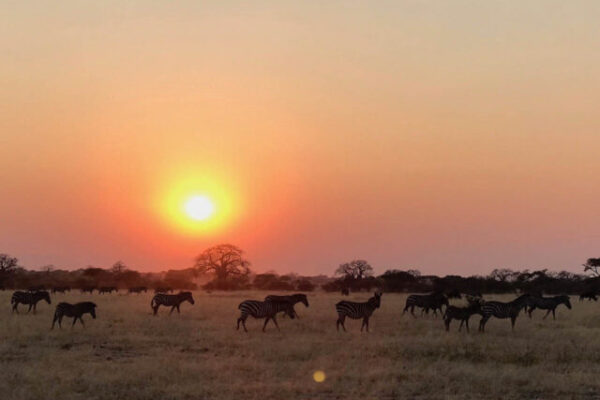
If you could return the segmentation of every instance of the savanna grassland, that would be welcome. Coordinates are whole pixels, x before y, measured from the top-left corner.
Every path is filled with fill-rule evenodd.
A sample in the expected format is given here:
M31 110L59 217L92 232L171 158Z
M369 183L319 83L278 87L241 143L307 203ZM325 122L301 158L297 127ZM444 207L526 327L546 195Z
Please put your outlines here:
M39 303L37 315L10 314L10 291L0 292L0 392L3 399L305 399L445 398L450 399L511 398L600 398L600 304L573 300L573 311L559 306L556 320L542 320L542 311L535 311L532 321L521 313L513 334L508 320L490 320L484 334L477 333L478 315L471 319L471 333L457 332L458 324L454 321L449 334L445 332L441 319L400 317L406 295L383 294L381 307L371 318L371 333L360 333L360 321L347 320L348 333L336 332L334 304L341 299L338 294L309 294L310 307L296 306L300 319L279 318L281 333L270 323L265 334L261 332L262 322L250 318L247 322L249 333L234 330L240 301L251 298L263 299L265 292L206 293L194 292L196 304L183 303L182 314L169 316L167 309L161 308L157 317L152 316L149 304L153 294L82 295L78 293L52 295L53 304ZM96 321L85 315L86 327L70 328L70 320L63 321L63 329L50 330L54 307L60 301L75 302L90 299L98 304ZM327 377L323 383L314 382L313 372L323 370ZM351 294L350 299L362 301L368 299L368 293ZM505 301L515 296L498 296Z

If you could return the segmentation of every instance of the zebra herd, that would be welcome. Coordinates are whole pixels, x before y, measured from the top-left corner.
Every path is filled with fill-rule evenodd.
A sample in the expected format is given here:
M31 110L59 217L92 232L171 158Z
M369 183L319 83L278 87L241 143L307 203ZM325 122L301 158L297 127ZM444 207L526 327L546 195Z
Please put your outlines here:
M528 294L524 294L509 302L485 301L480 294L466 296L468 304L466 307L459 307L449 304L448 298L461 297L454 294L450 296L438 292L429 294L408 296L402 315L408 311L416 319L415 308L421 309L421 315L428 314L430 310L435 317L439 311L442 316L446 331L448 331L452 320L460 321L459 332L465 325L468 332L470 316L480 314L479 331L484 333L486 324L491 317L511 320L511 327L514 331L516 319L523 309L530 317L535 309L546 310L543 320L551 313L556 318L555 311L559 305L564 304L568 309L572 308L569 297L565 295L550 297ZM280 330L276 317L280 312L291 319L300 318L293 307L301 302L305 307L309 307L308 297L303 293L283 296L269 295L263 301L255 300L246 300L239 304L240 315L237 321L237 331L242 326L247 333L246 321L249 316L258 319L264 319L263 333L270 320ZM369 320L376 309L380 308L382 293L378 290L365 302L341 301L334 305L338 316L336 323L336 330L342 329L346 332L345 319L362 319L361 332L365 329L369 333ZM82 316L88 313L95 319L97 304L87 301L74 304L62 302L57 305L52 323L52 330L57 322L60 328L63 317L73 318L72 327L79 320L84 327ZM191 292L187 291L174 294L168 294L162 291L154 295L150 303L153 315L157 315L160 306L171 307L169 315L176 309L179 314L182 303L189 302L192 306L195 302ZM19 314L18 308L20 304L28 306L28 312L36 313L36 306L41 300L51 304L50 293L39 289L38 291L15 291L11 298L12 312ZM108 287L98 293L111 293L113 288ZM144 288L139 287L134 292L140 293Z
M434 293L425 295L411 295L407 298L403 314L410 309L411 314L415 317L414 310L415 307L422 309L422 315L432 309L436 315L436 310L441 310L442 305L446 305L446 309L443 315L444 324L447 331L453 319L460 320L459 332L464 324L469 331L469 320L472 315L479 313L482 317L479 324L479 331L484 333L486 324L491 317L511 320L511 329L514 330L516 320L520 312L524 309L531 319L532 313L535 309L547 310L543 318L544 320L551 312L555 320L555 314L556 308L563 303L568 309L572 308L569 297L565 295L550 297L544 297L539 295L523 294L510 302L488 301L484 301L481 295L475 296L467 295L468 307L459 307L448 305L448 299L443 293Z

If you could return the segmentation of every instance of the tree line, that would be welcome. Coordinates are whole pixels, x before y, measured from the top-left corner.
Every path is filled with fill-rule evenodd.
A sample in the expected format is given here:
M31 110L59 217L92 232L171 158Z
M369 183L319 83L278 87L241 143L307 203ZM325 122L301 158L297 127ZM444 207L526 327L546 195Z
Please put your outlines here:
M75 270L62 270L50 265L35 271L19 266L18 259L5 254L0 254L0 289L22 289L41 287L68 286L74 288L105 286L127 288L143 286L148 287L166 287L183 290L195 290L201 287L206 290L246 290L250 289L309 292L318 289L330 292L350 292L380 290L388 292L418 292L503 293L514 292L578 294L583 293L600 293L600 258L589 258L583 266L583 275L566 271L554 272L547 269L517 271L505 268L494 269L489 275L463 277L456 275L423 275L416 269L390 269L376 276L372 267L366 260L354 260L339 265L334 271L334 278L325 275L305 277L292 274L280 275L273 273L252 273L250 262L239 247L229 244L222 244L206 249L196 257L191 268L155 273L143 273L132 269L119 260L110 268L87 267Z

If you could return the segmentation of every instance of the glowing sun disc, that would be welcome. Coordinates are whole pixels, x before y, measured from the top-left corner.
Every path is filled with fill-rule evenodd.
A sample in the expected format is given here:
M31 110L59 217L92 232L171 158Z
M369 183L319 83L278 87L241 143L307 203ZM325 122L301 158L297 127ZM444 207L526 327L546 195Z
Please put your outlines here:
M189 199L185 204L185 211L187 215L191 218L195 220L201 221L205 220L209 218L214 214L215 208L212 202L208 197L204 196L194 196Z

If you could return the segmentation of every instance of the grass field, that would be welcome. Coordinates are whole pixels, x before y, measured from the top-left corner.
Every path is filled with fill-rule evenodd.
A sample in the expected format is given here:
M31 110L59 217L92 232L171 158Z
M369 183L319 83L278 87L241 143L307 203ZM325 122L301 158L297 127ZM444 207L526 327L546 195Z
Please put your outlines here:
M149 305L152 295L82 295L75 293L52 296L53 305L40 302L37 315L10 315L10 291L0 292L0 386L2 399L286 399L501 398L600 398L600 304L573 300L573 311L560 306L556 320L542 320L542 311L536 311L531 321L522 313L512 334L509 320L490 320L484 334L477 333L478 315L471 319L471 333L459 332L455 321L449 334L444 331L441 319L401 317L405 295L383 294L381 307L371 318L371 332L360 334L360 321L347 320L348 333L336 332L334 304L341 299L338 294L309 294L310 308L297 304L300 320L279 319L281 333L270 323L265 334L261 332L262 322L249 318L247 325L250 332L236 331L237 305L244 299L263 299L265 292L214 293L194 292L196 304L183 303L181 315L168 316L168 310L162 308L154 318ZM76 302L90 299L98 304L96 321L85 315L86 329L78 325L72 330L68 319L62 330L50 330L54 307L60 301ZM313 378L314 371L324 371L326 380L318 384ZM369 294L352 294L349 299L366 300ZM515 296L498 296L505 301Z

